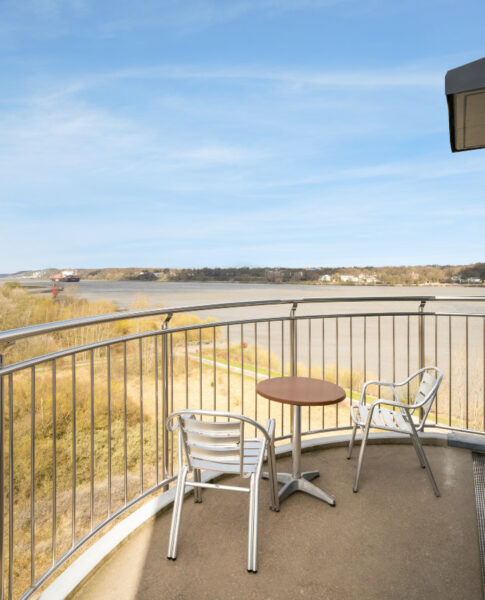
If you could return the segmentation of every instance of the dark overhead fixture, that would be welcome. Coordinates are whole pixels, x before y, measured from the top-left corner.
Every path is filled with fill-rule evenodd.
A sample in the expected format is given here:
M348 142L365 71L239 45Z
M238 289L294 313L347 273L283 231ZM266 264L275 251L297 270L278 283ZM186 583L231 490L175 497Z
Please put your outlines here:
M485 148L485 57L454 69L447 72L445 79L445 91L447 98L449 114L450 142L452 151L455 152L476 149Z

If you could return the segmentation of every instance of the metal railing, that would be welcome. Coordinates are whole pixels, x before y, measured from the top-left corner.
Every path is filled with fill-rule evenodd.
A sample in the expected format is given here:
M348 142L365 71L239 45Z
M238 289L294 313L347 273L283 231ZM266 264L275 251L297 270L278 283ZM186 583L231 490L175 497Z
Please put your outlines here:
M401 297L311 298L228 303L131 311L33 326L0 333L0 345L8 349L0 360L0 524L2 539L0 550L0 598L28 598L87 541L142 499L154 493L167 491L177 476L174 467L177 449L165 425L169 413L180 408L201 408L236 412L258 420L273 416L277 419L277 440L290 438L291 420L290 409L256 397L256 382L262 378L293 374L325 378L345 387L349 399L356 399L366 378L397 381L429 363L439 366L446 375L427 426L485 434L485 313L425 311L427 302L485 302L485 297ZM302 434L309 436L350 429L349 403L302 411ZM283 315L170 325L174 316L198 312L286 305L291 309ZM352 312L297 314L299 305L369 303L413 302L417 308L407 311ZM6 364L10 343L39 336L49 339L55 346L52 352ZM109 337L70 347L63 347L68 331L105 324ZM143 330L122 335L109 328L117 322L138 322ZM146 317L162 319L156 329L144 330ZM406 388L404 399L412 400L414 389Z

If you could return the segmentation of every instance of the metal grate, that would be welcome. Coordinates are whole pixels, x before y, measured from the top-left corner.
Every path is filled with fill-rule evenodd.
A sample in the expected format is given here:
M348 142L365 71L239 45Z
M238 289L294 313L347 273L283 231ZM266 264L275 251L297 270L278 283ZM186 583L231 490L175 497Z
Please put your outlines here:
M478 526L480 553L482 573L482 582L485 596L485 454L474 452L472 452L473 468L475 492Z

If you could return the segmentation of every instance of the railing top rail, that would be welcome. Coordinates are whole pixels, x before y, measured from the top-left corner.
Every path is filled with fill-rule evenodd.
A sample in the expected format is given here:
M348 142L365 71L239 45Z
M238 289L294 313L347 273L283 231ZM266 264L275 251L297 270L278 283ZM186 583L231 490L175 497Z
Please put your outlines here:
M485 296L360 296L356 297L322 297L273 299L190 305L171 307L158 307L140 310L124 311L108 314L85 317L30 326L0 332L0 343L8 343L19 339L52 333L59 331L123 320L155 316L170 315L178 313L195 312L228 308L265 306L272 305L276 306L281 305L319 303L345 303L368 302L429 302L433 301L446 302L465 302L474 301L481 302L485 301Z

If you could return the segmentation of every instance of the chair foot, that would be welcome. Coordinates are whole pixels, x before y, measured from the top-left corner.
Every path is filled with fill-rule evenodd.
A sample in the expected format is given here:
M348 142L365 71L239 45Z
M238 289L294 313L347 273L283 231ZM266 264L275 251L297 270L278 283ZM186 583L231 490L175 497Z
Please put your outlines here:
M358 490L357 489L353 489L353 493L358 493Z

